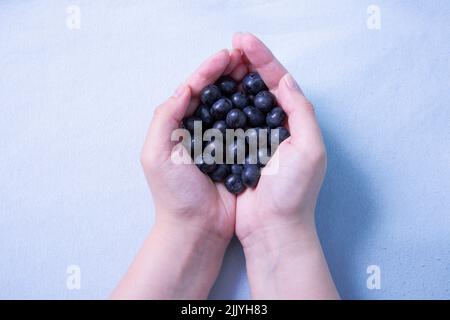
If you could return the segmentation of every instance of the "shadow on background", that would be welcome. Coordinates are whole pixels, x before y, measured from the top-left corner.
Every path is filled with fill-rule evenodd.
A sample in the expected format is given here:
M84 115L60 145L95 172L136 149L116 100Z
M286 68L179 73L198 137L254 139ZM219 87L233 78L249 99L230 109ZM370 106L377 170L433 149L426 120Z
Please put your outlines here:
M222 299L228 299L232 298L237 299L249 299L248 284L246 272L245 258L242 246L237 238L234 236L229 245L225 254L222 267L219 276L210 293L209 298L213 300Z
M366 245L370 227L373 220L374 204L373 200L374 196L367 179L357 163L343 146L327 128L322 128L328 156L328 165L326 177L319 196L316 213L318 232L335 283L342 298L347 299L363 298L357 295L366 284L366 265L357 264L357 251Z

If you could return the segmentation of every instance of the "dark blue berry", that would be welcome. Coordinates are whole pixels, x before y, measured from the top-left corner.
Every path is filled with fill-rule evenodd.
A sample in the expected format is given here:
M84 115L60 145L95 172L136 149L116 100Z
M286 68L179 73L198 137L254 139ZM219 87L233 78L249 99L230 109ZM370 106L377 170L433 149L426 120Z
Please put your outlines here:
M258 73L254 72L248 74L243 78L242 83L243 88L248 94L252 94L254 95L263 90L267 90L267 87Z
M240 175L236 174L231 174L226 177L224 182L226 187L228 191L234 194L238 194L244 191L245 187L243 183Z
M217 85L220 89L223 95L228 96L229 96L236 92L237 90L237 85L236 81L231 78L227 76L223 76L217 81Z
M232 174L236 174L241 175L243 169L243 165L239 164L233 164L231 165L230 166L230 170Z
M225 163L226 159L225 157L226 155L226 146L224 142L219 140L214 140L207 143L203 151L204 156L208 156L210 155L215 158L214 159L216 163L220 164Z
M227 165L225 164L218 164L215 169L215 170L208 174L213 181L218 182L223 182L223 180L227 177L229 173L229 169Z
M195 116L191 116L184 119L183 120L183 127L188 130L188 131L192 133L194 130L194 124L197 123L197 125L201 124L202 122L200 118Z
M271 92L267 91L261 91L254 97L254 101L253 102L254 106L264 113L268 113L275 105L275 101L276 101L275 97Z
M242 109L246 107L249 103L249 101L246 95L240 92L237 92L231 96L231 100L233 104L236 108Z
M244 166L241 176L243 182L247 187L254 188L257 184L259 180L260 176L260 169L257 165L247 164L248 165L244 165Z
M269 149L265 147L259 147L256 151L250 150L245 160L245 164L255 164L261 167L266 165L269 160L270 154Z
M210 112L215 119L219 120L223 120L231 109L233 108L232 102L228 99L226 98L222 98L218 100L211 106Z
M221 131L223 135L225 135L227 127L227 125L225 121L223 120L219 120L215 122L214 123L212 128L217 129Z
M194 161L197 166L202 172L207 174L215 170L216 166L216 164L214 163L206 163L204 159L202 154L199 154L195 159Z
M255 107L251 106L248 106L243 109L243 111L247 117L248 123L251 126L255 127L259 126L264 125L265 121L265 116L260 110Z
M241 110L236 108L229 111L226 117L226 123L229 128L237 129L238 128L245 128L247 121L247 117L245 113Z
M288 130L284 127L277 127L279 128L272 129L271 132L271 141L274 140L279 144L280 144L290 136L290 134Z
M209 106L210 106L219 99L220 99L221 95L220 89L215 85L209 85L202 89L200 93L200 98L202 102L203 103Z
M253 143L256 143L255 147L266 147L269 143L270 133L268 129L266 128L260 128L256 127L258 128L251 128L246 130L246 141L249 145Z
M233 164L237 163L240 164L244 162L245 160L245 142L242 138L242 140L237 140L226 144L226 156L225 160L227 164Z
M266 117L266 121L267 125L271 128L274 128L282 126L284 122L286 115L282 108L278 107L275 107L268 113Z
M195 117L196 116L202 120L203 124L203 128L208 128L212 126L214 122L214 119L210 113L209 108L208 106L201 104L197 109L195 113Z

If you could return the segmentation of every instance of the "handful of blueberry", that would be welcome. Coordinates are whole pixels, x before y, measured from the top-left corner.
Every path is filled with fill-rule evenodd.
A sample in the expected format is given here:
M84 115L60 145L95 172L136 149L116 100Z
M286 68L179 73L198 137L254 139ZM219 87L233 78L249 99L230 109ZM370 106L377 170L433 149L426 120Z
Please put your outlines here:
M183 119L183 127L191 133L191 141L186 146L199 169L210 177L214 182L223 182L228 190L235 195L244 191L246 187L255 188L261 175L261 169L267 162L275 151L276 147L290 135L287 129L283 127L286 116L282 108L277 105L275 96L271 93L258 73L253 72L246 75L240 83L227 76L223 76L214 84L209 85L202 89L200 96L201 102L193 115ZM204 134L209 129L216 129L214 134ZM219 132L223 137L226 133L226 139L217 135ZM226 160L221 156L226 154ZM205 135L209 139L202 139Z

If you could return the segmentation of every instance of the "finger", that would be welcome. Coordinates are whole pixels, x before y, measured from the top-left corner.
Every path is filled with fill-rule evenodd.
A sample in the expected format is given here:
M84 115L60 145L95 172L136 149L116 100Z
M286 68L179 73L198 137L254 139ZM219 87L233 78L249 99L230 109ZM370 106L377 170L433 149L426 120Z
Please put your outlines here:
M294 143L305 141L310 144L318 143L322 143L322 138L319 125L318 125L313 108L310 102L306 99L297 83L290 74L286 74L280 81L277 92L277 100L287 114L290 133L293 139L290 140Z
M240 49L244 54L250 65L250 69L257 71L259 73L271 91L276 89L280 80L287 72L283 65L276 59L272 53L264 44L264 43L255 36L249 33L236 33L233 37L233 48Z
M210 84L215 82L223 73L228 66L230 62L230 54L227 49L223 49L209 58L203 63L200 66L188 79L186 83L191 87L192 100L187 110L187 114L192 114L198 104L200 91L206 86Z
M230 74L230 75L234 80L238 81L242 80L244 76L248 73L248 69L246 64L239 64Z
M143 149L143 156L151 154L159 156L163 159L167 159L172 149L176 142L171 141L172 132L179 127L190 101L191 95L191 89L183 83L177 90L174 95L165 102L156 108L150 125Z
M242 54L242 52L238 49L232 49L230 53L230 61L224 72L224 75L229 75L238 65L242 63L242 58L241 60Z

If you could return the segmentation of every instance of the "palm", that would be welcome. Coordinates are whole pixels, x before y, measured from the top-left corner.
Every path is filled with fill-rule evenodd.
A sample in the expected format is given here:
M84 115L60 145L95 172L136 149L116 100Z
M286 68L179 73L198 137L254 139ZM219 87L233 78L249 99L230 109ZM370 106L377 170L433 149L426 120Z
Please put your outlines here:
M313 110L299 89L291 90L284 79L287 71L260 40L250 34L236 34L233 39L233 46L241 50L248 69L258 71L270 90L288 115L288 121L287 125L291 132L291 136L280 145L269 164L275 162L274 158L278 158L278 170L273 171L271 175L265 175L268 170L264 168L256 189L248 189L242 194L238 196L236 206L236 233L241 238L258 229L267 227L279 220L280 214L284 217L283 221L306 220L298 213L313 212L318 192L323 178L325 167L324 148L319 129L315 120ZM313 215L308 214L308 219ZM291 94L296 91L295 96Z

